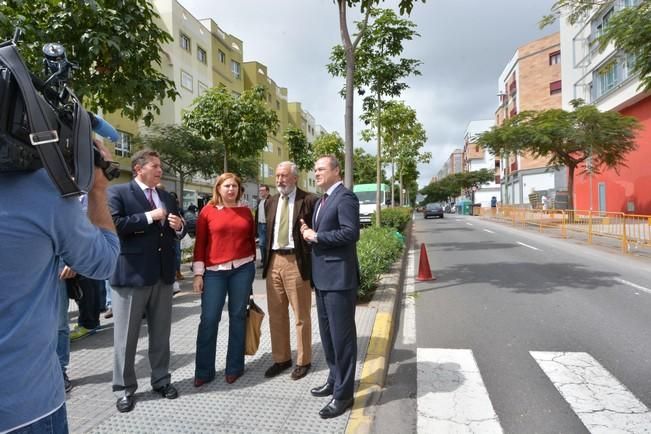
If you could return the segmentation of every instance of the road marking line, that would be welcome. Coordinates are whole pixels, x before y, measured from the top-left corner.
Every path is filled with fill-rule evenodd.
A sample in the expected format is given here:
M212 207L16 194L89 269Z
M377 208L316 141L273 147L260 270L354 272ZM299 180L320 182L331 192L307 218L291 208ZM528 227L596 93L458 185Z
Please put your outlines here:
M590 432L648 432L651 425L651 411L591 356L583 352L549 352L531 351L530 353L560 393Z
M409 254L405 282L405 296L403 296L404 304L404 317L402 339L404 344L408 345L412 345L416 343L416 330L415 299L413 296L415 292L415 281L414 277L415 269L415 254L416 250L412 249Z
M483 229L484 231L489 233L494 234L495 232L488 229Z
M460 349L417 348L417 384L418 392L417 409L418 413L417 424L417 433L503 433L497 414L493 408L478 367L471 350Z
M613 279L618 282L634 288L647 293L651 294L651 289L645 287L623 279L617 278Z
M521 245L528 248L538 251L540 251L540 249L529 245L518 241L517 244Z
M474 225L471 223L466 222L467 225L472 226Z

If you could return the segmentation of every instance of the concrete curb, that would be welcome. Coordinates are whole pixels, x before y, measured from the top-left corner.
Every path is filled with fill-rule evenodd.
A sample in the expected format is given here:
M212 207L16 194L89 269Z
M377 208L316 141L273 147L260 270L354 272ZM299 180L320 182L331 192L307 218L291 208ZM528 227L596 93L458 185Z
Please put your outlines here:
M370 433L372 428L377 404L385 383L396 326L396 310L400 305L399 301L402 294L406 262L411 248L413 219L407 226L405 233L405 244L401 260L394 265L388 274L384 275L369 304L377 310L366 356L362 367L358 389L355 394L355 400L346 430L347 434Z

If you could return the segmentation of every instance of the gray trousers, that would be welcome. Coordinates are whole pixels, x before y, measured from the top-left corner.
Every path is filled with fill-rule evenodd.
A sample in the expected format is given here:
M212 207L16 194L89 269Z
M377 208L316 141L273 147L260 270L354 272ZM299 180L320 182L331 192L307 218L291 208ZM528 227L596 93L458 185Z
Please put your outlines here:
M148 352L151 369L151 384L153 388L159 388L170 383L171 376L169 372L170 356L170 348L169 341L171 326L172 300L172 285L160 281L153 286L139 287L113 287L112 296L112 307L114 318L114 351L113 390L118 397L134 394L138 387L135 369L135 358L143 313L146 314L149 347Z

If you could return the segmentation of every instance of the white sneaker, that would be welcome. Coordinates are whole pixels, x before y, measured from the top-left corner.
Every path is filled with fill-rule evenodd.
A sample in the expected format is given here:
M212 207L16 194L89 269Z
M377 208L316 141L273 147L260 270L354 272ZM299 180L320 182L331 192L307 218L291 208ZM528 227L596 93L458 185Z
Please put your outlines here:
M180 292L181 290L179 283L175 281L173 284L173 295L174 295Z

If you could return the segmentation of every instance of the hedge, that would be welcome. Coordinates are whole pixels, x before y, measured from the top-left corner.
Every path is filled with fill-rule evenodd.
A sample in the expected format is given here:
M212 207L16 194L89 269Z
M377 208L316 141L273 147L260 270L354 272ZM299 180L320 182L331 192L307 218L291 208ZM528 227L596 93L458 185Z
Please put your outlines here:
M362 230L357 246L357 250L360 266L360 285L358 291L358 296L360 300L367 300L376 288L382 274L388 271L394 262L399 258L403 248L403 239L401 234L397 233L395 229L387 227L376 227L372 226Z

